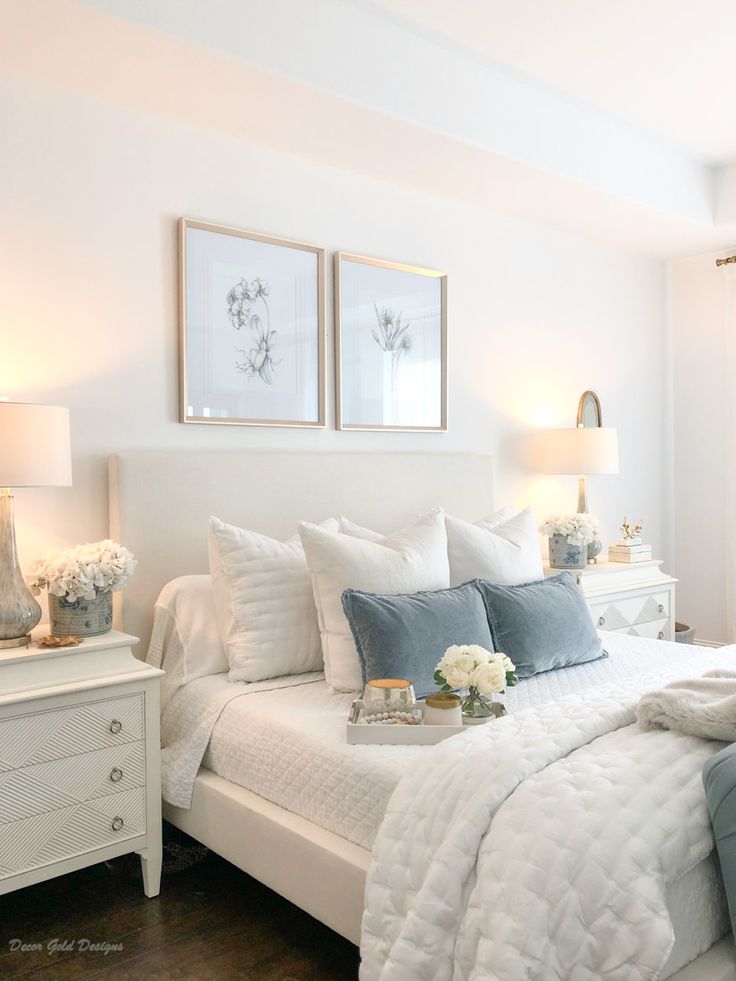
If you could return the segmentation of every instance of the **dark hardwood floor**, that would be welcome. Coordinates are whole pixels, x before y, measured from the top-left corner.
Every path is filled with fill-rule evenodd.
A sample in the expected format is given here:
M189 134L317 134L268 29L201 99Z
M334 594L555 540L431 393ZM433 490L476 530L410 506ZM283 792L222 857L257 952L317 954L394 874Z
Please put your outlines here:
M165 826L164 873L160 897L148 900L143 896L138 856L127 856L0 897L0 979L32 979L105 978L114 981L175 981L179 979L277 981L356 981L358 973L359 954L354 946L282 898L171 827ZM109 951L84 949L84 942L120 946ZM17 940L35 949L15 949ZM49 951L49 942L60 945L56 951Z

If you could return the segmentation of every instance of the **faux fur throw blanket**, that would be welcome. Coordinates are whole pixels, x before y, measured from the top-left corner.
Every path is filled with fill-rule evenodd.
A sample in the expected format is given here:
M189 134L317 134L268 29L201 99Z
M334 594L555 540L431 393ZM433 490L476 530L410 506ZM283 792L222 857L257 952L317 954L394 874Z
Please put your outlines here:
M736 670L715 669L697 678L675 681L658 690L646 693L640 699L637 710L637 718L641 725L648 729L668 729L691 735L730 742L736 741Z

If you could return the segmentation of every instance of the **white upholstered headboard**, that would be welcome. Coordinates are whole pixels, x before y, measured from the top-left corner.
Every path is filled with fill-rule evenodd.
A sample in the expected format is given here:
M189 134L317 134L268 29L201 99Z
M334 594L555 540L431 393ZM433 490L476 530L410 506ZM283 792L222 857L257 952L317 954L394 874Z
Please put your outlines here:
M124 590L121 627L142 639L137 654L144 658L149 639L154 602L162 586L179 575L208 572L207 523L211 513L232 523L282 539L294 534L298 520L318 521L342 514L379 531L390 532L410 522L418 513L438 505L460 517L475 521L493 511L491 457L477 454L417 453L199 452L132 452L110 457L110 534L133 551L140 565Z

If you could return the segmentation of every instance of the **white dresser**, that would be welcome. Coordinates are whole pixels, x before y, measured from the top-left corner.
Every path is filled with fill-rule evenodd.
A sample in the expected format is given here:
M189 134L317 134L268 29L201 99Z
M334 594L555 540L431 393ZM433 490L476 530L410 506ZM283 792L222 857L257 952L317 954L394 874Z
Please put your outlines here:
M159 681L162 672L134 658L131 647L138 639L113 631L68 649L31 648L0 651L0 894L130 852L137 852L141 858L145 894L150 897L159 893L162 854L160 784Z
M594 622L599 629L637 636L670 640L675 640L675 587L677 580L663 572L659 559L637 563L616 563L600 560L597 564L587 566L585 570L573 571L584 594ZM545 575L550 576L562 571L545 566Z

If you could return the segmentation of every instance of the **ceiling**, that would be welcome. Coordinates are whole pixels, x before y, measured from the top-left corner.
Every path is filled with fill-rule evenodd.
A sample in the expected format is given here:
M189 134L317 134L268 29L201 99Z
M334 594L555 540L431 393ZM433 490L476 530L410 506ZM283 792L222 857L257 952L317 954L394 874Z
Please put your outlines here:
M702 160L719 164L736 158L736 119L732 99L736 57L736 2L730 0L512 0L370 0L369 5L431 32L439 40L461 46L491 61L684 147Z
M3 0L3 30L0 34L0 77L48 85L134 111L161 114L203 129L216 129L245 140L428 193L452 197L471 207L540 222L665 260L732 247L736 241L736 131L727 94L736 57L736 0L646 0L371 0L128 0Z

